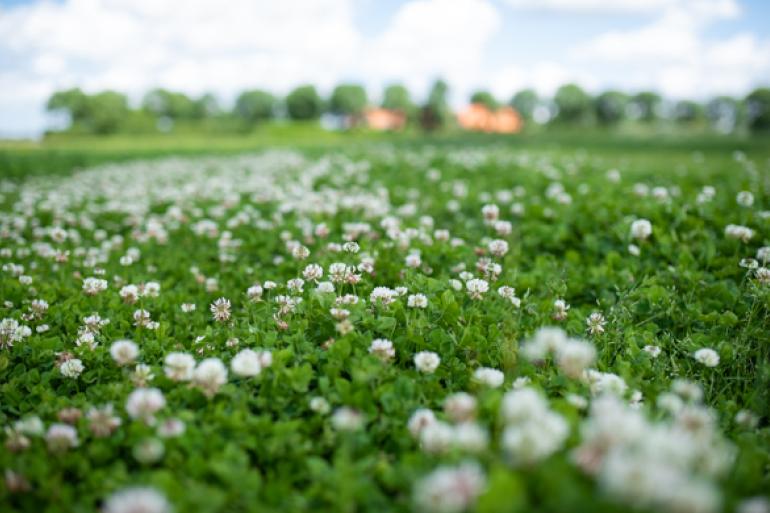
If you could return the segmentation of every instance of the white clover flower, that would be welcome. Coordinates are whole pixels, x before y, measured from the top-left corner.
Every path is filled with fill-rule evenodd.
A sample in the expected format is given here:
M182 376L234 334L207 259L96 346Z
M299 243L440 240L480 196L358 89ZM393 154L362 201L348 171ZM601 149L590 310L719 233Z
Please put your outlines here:
M427 307L428 303L428 298L423 294L419 293L417 294L413 294L408 296L407 301L407 306L411 308L418 308L423 309Z
M753 238L754 234L754 230L745 226L732 224L728 224L725 229L725 234L728 238L735 239L739 240L745 243L749 242Z
M478 453L486 450L489 444L489 434L483 427L476 422L462 422L453 427L453 446L467 452Z
M298 278L288 280L286 285L288 290L294 293L299 293L303 292L304 280Z
M330 410L330 406L327 400L322 397L317 396L310 399L309 405L311 410L319 414L323 415L327 414Z
M569 427L563 417L550 410L545 399L532 389L525 388L505 393L501 407L501 414L507 425L503 432L501 444L514 465L528 465L546 458L562 447L569 433Z
M132 487L125 488L113 494L106 499L103 508L103 513L171 513L172 507L163 494L153 488L145 487Z
M589 384L592 395L597 396L607 393L619 396L623 396L627 389L627 384L621 377L613 373L606 373L590 369L584 371L583 379Z
M638 219L632 222L630 229L630 233L632 238L639 240L646 240L652 233L652 225L650 221L642 218L643 219Z
M119 292L119 295L123 301L129 304L133 304L137 301L140 296L139 288L136 285L130 284L122 287Z
M211 398L218 392L222 385L227 384L227 369L220 359L216 358L207 358L200 362L195 368L193 372L192 381L203 393L206 397Z
M552 316L554 320L561 321L566 320L570 306L565 300L561 299L556 299L553 304L554 311Z
M123 366L134 362L139 354L139 348L135 343L129 340L119 340L112 343L110 347L110 355L117 364Z
M413 438L419 439L422 430L428 426L436 422L436 418L434 413L432 410L425 408L419 408L413 412L408 421L407 426L409 431Z
M593 364L596 358L596 350L592 344L588 342L576 339L569 339L557 348L557 364L563 373L569 377L575 379L579 378L587 368Z
M720 358L717 352L710 348L701 348L694 353L695 360L707 367L715 367L720 363Z
M63 452L71 448L76 448L79 444L77 433L74 427L67 424L55 423L50 426L46 433L45 437L48 449L52 452Z
M477 402L475 398L469 394L464 392L457 392L445 398L444 403L444 411L449 418L455 422L461 422L470 420L475 417Z
M384 306L388 305L395 301L398 294L396 291L389 288L380 286L373 289L370 295L370 302L374 304L380 304Z
M128 397L125 408L130 417L134 419L142 420L149 424L154 423L154 414L166 406L166 401L161 391L156 388L136 388Z
M76 358L70 358L65 361L59 366L59 370L62 375L66 377L74 379L80 376L80 375L84 370L85 368L81 360Z
M418 510L430 513L459 513L471 509L486 486L486 478L477 463L467 462L455 467L441 466L428 475L417 482L414 488L414 501Z
M133 457L139 462L143 464L149 464L154 463L160 460L165 452L165 447L162 441L156 438L152 437L142 439L133 447L132 452Z
M454 440L454 431L451 425L441 421L434 421L426 425L421 429L419 434L420 448L427 453L436 454L442 453L447 451L452 447Z
M262 370L262 366L259 354L251 349L245 349L238 352L233 358L231 362L231 369L235 375L246 377L251 377L259 375Z
M383 362L387 362L395 357L395 350L391 341L386 339L373 339L369 348L369 353L375 356Z
M434 352L428 351L422 351L415 354L414 359L415 366L419 372L421 372L429 374L435 372L440 363L440 356Z
M192 303L182 303L181 308L182 312L186 313L190 313L196 310L196 304Z
M412 253L407 255L405 259L405 266L412 268L418 268L422 264L421 257L419 253Z
M456 279L450 279L449 282L450 287L456 291L460 291L463 289L463 285L461 281Z
M644 351L649 354L651 358L656 358L660 355L662 350L659 346L653 345L645 345L643 348Z
M509 252L509 244L504 240L500 239L496 239L489 242L487 246L491 254L496 257L502 257Z
M521 300L516 296L515 292L515 288L508 286L502 286L498 288L498 295L501 297L510 301L513 306L517 308L521 306Z
M335 289L333 283L328 281L324 281L326 282L321 282L317 284L316 291L319 293L326 294L335 292Z
M303 271L303 277L307 280L316 282L323 277L323 269L320 265L316 264L308 264Z
M157 430L157 435L162 438L173 438L181 436L186 431L186 425L181 419L171 418L165 420L158 425Z
M465 285L469 295L471 298L477 300L482 299L483 295L489 290L489 286L488 282L482 279L471 279L467 281Z
M213 319L218 322L224 322L228 321L231 317L231 304L229 300L223 297L220 297L213 302L210 306L210 310L212 314Z
M335 410L331 417L332 426L339 431L356 431L361 429L364 424L364 420L362 414L356 410L349 407L343 406Z
M592 312L586 320L588 330L592 335L604 333L606 321L603 315L599 312Z
M107 289L108 285L107 281L99 278L89 277L83 281L82 289L86 295L96 295L101 292Z
M86 417L89 423L89 430L97 437L103 438L111 435L122 423L121 418L115 415L112 404L108 404L101 408L92 408L87 412Z
M749 191L739 191L736 196L736 201L740 206L745 207L751 207L754 203L754 195Z
M178 352L173 352L168 354L167 354L164 360L164 372L167 377L174 381L188 381L192 379L194 367L196 363L194 357L190 354Z
M494 204L487 204L482 207L482 215L484 219L486 224L492 224L499 219L499 207Z
M475 370L473 374L473 379L477 382L490 387L496 388L502 385L504 381L504 374L500 371L496 369L487 367L480 367Z

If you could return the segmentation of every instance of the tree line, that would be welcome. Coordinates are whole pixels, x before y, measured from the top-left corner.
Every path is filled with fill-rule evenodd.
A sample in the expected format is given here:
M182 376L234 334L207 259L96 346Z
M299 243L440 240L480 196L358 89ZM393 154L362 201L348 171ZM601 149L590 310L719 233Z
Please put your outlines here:
M148 91L138 107L132 107L127 96L115 91L105 91L89 94L77 88L55 92L47 101L46 110L62 118L67 132L97 134L129 132L168 131L178 126L199 127L204 125L222 130L247 131L262 123L278 119L303 121L316 120L325 114L359 121L363 113L372 104L365 88L358 84L338 84L327 98L323 98L313 85L299 85L283 98L258 88L239 93L232 108L225 108L212 93L193 97L180 92L159 88ZM761 131L770 130L770 88L758 88L743 98L719 96L704 102L685 100L671 102L654 92L646 91L630 94L612 90L593 96L576 84L565 84L550 98L541 97L532 88L517 92L507 101L502 101L487 91L476 91L469 98L470 102L482 104L493 111L506 105L515 108L525 120L547 125L598 126L610 127L629 122L650 124L663 120L680 124L710 126L723 133L741 130ZM448 102L449 86L444 80L436 80L423 102L416 102L407 88L400 84L387 85L378 106L405 114L410 124L428 132L451 127L454 118Z

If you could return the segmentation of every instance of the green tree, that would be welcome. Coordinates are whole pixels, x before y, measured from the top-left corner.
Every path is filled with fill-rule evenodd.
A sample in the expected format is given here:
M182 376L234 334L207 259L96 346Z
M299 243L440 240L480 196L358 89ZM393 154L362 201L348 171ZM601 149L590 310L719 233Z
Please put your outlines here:
M410 94L407 88L400 84L391 84L386 87L384 91L383 97L382 108L399 111L409 114L412 113L414 109L414 105L411 99Z
M685 124L694 123L703 117L703 107L694 101L686 100L681 100L674 105L673 114L674 120L680 123Z
M261 90L249 90L241 93L238 97L234 107L233 114L237 117L248 123L255 123L273 118L278 104L276 97L268 92Z
M204 119L213 117L221 114L222 110L216 97L209 92L194 100L194 117L197 119Z
M119 131L123 122L129 113L128 101L125 95L114 91L105 91L89 96L87 102L87 108L88 114L85 122L88 129L94 133L99 134L111 134Z
M566 123L574 124L583 123L589 119L591 112L591 97L581 88L575 84L567 84L562 86L557 90L554 101L558 109L557 116L557 120Z
M747 118L749 128L753 131L763 131L770 130L770 88L758 88L751 92L745 99Z
M432 131L444 128L447 126L451 118L451 110L449 109L447 97L449 89L447 84L443 79L439 79L434 82L429 93L427 101L421 109L419 118L421 127L427 131Z
M628 97L623 93L616 91L607 91L602 93L594 99L594 105L596 117L599 122L604 125L613 125L622 121L625 117L626 109L628 101Z
M290 92L286 99L286 107L289 115L292 119L299 120L309 120L316 119L320 116L323 109L323 103L314 86L310 85L304 85L296 88Z
M538 104L539 99L537 93L532 89L525 89L516 93L511 100L510 104L523 118L528 120L532 118L534 111Z
M476 103L481 104L485 106L489 109L494 111L499 107L499 103L490 92L486 91L476 91L471 95L470 100L471 103Z
M733 131L739 124L743 116L741 101L729 96L719 96L710 100L705 107L705 114L712 126L717 130L724 133Z
M88 115L88 96L83 91L78 88L55 92L47 101L46 108L49 112L62 113L68 117L71 124L75 125L79 125L83 123Z
M196 118L196 106L194 101L184 93L171 91L160 88L149 91L145 96L142 105L144 109L159 117L166 117L175 120L187 120Z
M367 96L366 91L363 86L355 84L339 84L333 91L329 101L329 107L330 111L336 114L354 116L361 115L367 104Z
M647 92L641 92L632 97L630 104L635 118L645 122L651 122L657 119L659 110L662 100L661 96L653 92L645 91Z

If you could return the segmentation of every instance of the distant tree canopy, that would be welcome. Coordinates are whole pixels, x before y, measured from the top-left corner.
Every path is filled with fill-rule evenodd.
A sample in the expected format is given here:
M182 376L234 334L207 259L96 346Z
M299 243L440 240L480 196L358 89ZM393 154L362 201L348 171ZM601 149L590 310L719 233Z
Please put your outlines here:
M662 100L661 96L656 93L647 91L645 92L641 92L632 97L630 103L635 118L647 122L653 121L658 117L658 113Z
M448 104L448 94L449 88L447 83L443 79L439 79L434 82L431 88L426 102L420 111L420 124L422 128L428 131L432 131L440 129L448 125L451 115L451 111Z
M538 104L539 99L537 93L532 89L525 89L516 93L511 100L510 104L523 118L528 120L532 119L534 111Z
M616 91L607 91L597 96L594 100L594 104L597 121L601 124L606 125L613 125L622 121L625 117L628 99L626 94Z
M381 105L383 108L400 111L409 114L414 110L414 105L411 99L409 90L402 84L391 84L386 87L384 91L382 104Z
M254 123L271 119L275 116L278 103L277 98L270 93L262 90L251 90L242 92L237 98L233 112L240 119L249 123Z
M329 100L329 109L332 113L347 115L357 115L362 113L367 104L367 96L366 91L363 86L355 84L339 84L333 91Z
M143 108L159 117L165 117L174 120L185 120L194 119L202 114L193 99L183 93L170 91L165 89L154 89L147 93L144 98L142 104Z
M770 88L758 88L751 92L745 99L749 128L755 131L765 131L770 130Z
M575 84L568 84L560 87L555 94L554 101L558 109L557 120L566 123L582 123L589 120L591 112L591 97L581 88Z
M361 115L369 103L366 89L360 84L343 83L334 88L326 103L319 95L315 87L309 84L297 87L282 99L267 91L258 89L247 90L238 95L231 110L223 111L214 95L204 94L196 98L184 93L161 88L152 89L143 98L139 107L132 109L126 96L116 91L104 91L91 94L75 88L54 92L48 100L45 109L68 119L70 125L66 130L76 133L108 134L117 132L145 133L175 129L176 121L183 121L183 130L241 131L277 117L287 117L294 120L317 120L324 111L352 117L354 124L364 120ZM524 119L531 120L537 112L537 122L559 125L592 125L615 126L619 124L646 123L653 127L660 123L676 123L684 127L702 129L710 127L723 133L739 130L770 131L770 87L758 88L742 99L725 96L717 96L704 103L683 99L675 102L665 100L656 92L644 91L631 95L615 90L604 91L593 97L576 84L566 84L559 88L552 99L541 99L533 89L525 89L516 93L509 102ZM427 132L451 127L454 115L448 101L449 85L439 78L432 85L424 102L418 106L413 101L409 91L403 84L389 84L383 91L382 108L404 112L410 121L418 123ZM482 104L493 110L499 108L500 103L489 91L479 90L470 95L470 102ZM547 100L555 116L549 119L539 115L539 110Z
M53 94L46 106L50 112L62 112L68 116L73 126L81 130L98 134L108 134L117 132L123 120L129 112L128 102L126 96L120 93L112 91L105 91L88 96L79 89L72 89Z
M695 122L703 118L704 114L702 106L693 101L685 100L681 100L674 105L673 118L680 123L690 123Z
M500 107L498 102L490 92L486 91L476 91L471 95L470 99L471 103L476 103L481 104L485 106L491 110L495 110Z
M311 120L319 118L323 110L323 103L314 86L310 85L304 85L296 88L286 97L286 106L289 117L295 120Z

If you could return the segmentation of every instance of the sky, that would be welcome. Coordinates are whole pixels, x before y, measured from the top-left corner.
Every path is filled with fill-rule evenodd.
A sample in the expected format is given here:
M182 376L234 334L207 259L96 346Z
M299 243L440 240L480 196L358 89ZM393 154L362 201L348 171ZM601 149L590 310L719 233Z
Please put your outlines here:
M704 99L717 94L743 95L758 85L770 85L770 0L225 0L0 0L0 137L37 136L52 122L44 109L46 99L56 90L77 86L91 92L110 88L126 93L135 104L152 87L165 87L196 95L211 91L227 106L243 89L262 88L282 95L301 83L313 83L325 94L341 81L363 83L376 101L384 85L397 81L409 86L417 100L423 97L434 79L442 76L451 85L452 103L460 106L475 89L489 89L503 101L522 88L531 87L548 96L562 83L575 82L592 92L613 88L631 92L649 88L672 98Z

